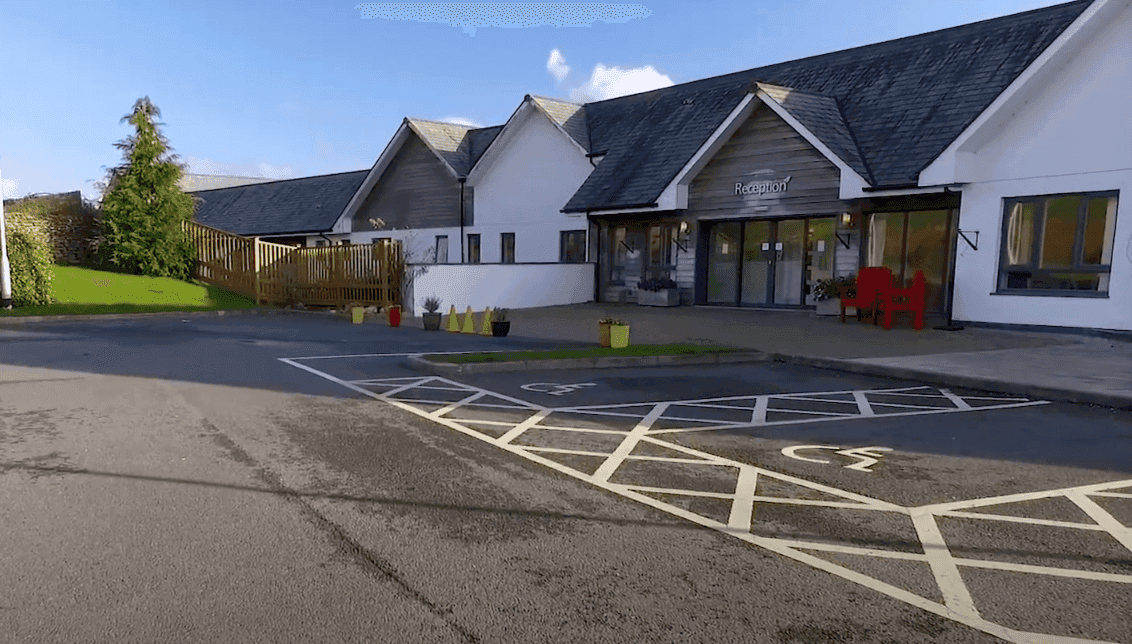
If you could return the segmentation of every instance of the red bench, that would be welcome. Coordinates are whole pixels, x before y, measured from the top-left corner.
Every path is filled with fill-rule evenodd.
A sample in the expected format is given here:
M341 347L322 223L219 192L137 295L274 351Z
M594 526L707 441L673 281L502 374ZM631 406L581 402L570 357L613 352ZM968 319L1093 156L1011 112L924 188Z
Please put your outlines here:
M922 271L916 271L911 287L904 289L891 288L881 294L879 305L879 312L883 312L884 318L883 327L887 330L891 330L893 315L898 312L911 312L914 317L914 329L923 330L926 304L926 281Z
M884 293L893 290L893 275L890 269L886 267L866 267L859 270L856 282L856 297L842 297L840 301L840 321L844 324L846 317L846 307L856 307L858 322L865 314L873 318L873 323L877 324L878 308Z

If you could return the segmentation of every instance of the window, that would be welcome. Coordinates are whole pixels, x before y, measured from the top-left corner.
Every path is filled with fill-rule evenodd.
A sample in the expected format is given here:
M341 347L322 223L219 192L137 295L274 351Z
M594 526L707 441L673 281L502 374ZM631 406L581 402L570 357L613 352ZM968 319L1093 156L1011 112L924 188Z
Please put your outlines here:
M321 247L326 246L326 241L324 240L315 240L315 246L317 247Z
M436 236L436 241L434 253L435 263L448 263L448 239L446 235Z
M659 225L650 227L649 236L650 265L657 267L674 267L673 241L676 227L672 225Z
M1108 293L1117 204L1117 192L1013 198L1005 200L1002 250L1000 258L999 291L1079 291Z
M560 241L560 263L581 263L586 261L586 230L576 230L574 231L562 231Z
M515 233L501 233L501 263L515 263Z
M468 263L480 263L481 259L480 246L480 234L467 234L468 250Z

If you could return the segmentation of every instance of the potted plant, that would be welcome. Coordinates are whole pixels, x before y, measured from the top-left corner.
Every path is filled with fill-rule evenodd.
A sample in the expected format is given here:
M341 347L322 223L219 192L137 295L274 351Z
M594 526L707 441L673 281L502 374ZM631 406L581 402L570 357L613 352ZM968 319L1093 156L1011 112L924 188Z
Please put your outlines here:
M493 337L504 337L508 334L510 326L510 320L508 320L508 309L504 308L498 308L493 311L491 326Z
M851 275L846 277L817 280L812 291L815 302L817 315L822 316L838 315L840 311L840 298L853 296L856 286L855 277Z
M422 316L424 329L434 331L439 330L441 322L441 315L438 311L441 304L440 300L435 296L430 296L425 299L423 304L425 311Z
M600 346L604 348L609 348L611 345L611 327L615 325L622 326L626 325L625 321L609 317L599 320L599 336Z
M638 283L638 304L646 306L660 306L665 307L678 306L680 302L679 292L675 281L667 277L662 278L655 278L641 279Z
M629 333L630 327L621 320L616 320L610 327L610 348L626 348L629 344Z

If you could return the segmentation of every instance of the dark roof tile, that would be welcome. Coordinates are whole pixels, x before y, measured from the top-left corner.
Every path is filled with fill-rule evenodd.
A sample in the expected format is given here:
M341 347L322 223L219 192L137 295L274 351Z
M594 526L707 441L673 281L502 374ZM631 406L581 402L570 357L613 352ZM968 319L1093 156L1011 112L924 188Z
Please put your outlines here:
M196 222L238 235L249 236L262 236L307 233L319 233L329 231L367 175L368 169L350 172L260 183L234 187L200 191L189 193L199 199L194 217Z
M592 153L606 155L563 210L578 211L652 203L741 98L752 82L762 82L836 100L846 131L854 137L865 174L879 186L908 184L917 180L919 172L937 156L1086 9L1092 0L1079 1L867 46L772 65L589 104L584 107ZM813 117L836 141L845 134L831 117ZM682 106L684 98L693 98L693 104Z

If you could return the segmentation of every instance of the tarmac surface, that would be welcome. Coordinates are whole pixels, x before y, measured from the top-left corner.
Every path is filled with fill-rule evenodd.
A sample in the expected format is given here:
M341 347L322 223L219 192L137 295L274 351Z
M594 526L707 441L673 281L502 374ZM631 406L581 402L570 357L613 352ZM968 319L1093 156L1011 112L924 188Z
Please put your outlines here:
M587 303L570 305L511 310L511 336L567 344L594 344L598 335L597 320L608 317L624 320L630 325L630 344L686 343L723 345L763 352L769 359L873 375L912 379L939 385L978 388L1033 397L1132 409L1132 334L1052 330L1031 331L970 326L952 331L928 327L917 332L902 318L892 330L850 319L843 324L835 317L818 317L811 311L748 310L695 306L657 308L628 304ZM101 319L165 316L191 317L225 315L290 315L322 317L335 314L309 311L246 311L97 316ZM0 334L10 338L38 322L68 319L64 317L0 318ZM421 318L405 317L402 325L420 328ZM384 316L367 315L367 324L386 324Z

